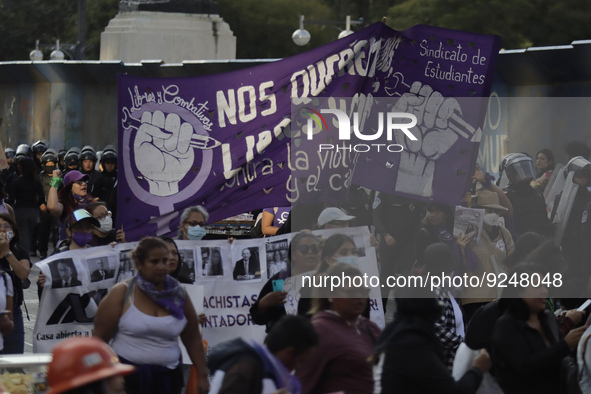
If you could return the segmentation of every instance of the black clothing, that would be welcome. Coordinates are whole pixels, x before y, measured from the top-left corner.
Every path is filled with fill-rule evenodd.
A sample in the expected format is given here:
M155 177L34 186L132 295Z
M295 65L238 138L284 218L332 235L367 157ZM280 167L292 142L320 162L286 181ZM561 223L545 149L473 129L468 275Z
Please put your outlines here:
M98 198L100 202L101 201L107 203L107 207L110 211L114 211L111 203L112 199L111 199L114 187L117 180L117 170L110 173L103 171L97 175L92 185L92 188L90 188L90 183L88 189L90 194L94 197Z
M528 325L524 317L519 317L509 309L496 323L493 336L493 364L495 368L497 380L505 394L520 394L524 393L553 394L560 392L560 368L562 359L569 354L570 350L564 339L561 339L556 320L552 313L546 310L539 314L541 324L547 338L552 345L548 348L538 331Z
M93 169L92 171L86 172L84 170L80 170L81 174L88 175L89 180L88 178L87 190L92 191L89 193L95 197L93 193L92 193L94 185L96 181L101 174L101 172L97 171Z
M98 237L93 231L92 238L88 245L93 247L96 246L103 246L108 245L113 242L117 242L116 237L116 232L115 230L111 230L107 235L106 237Z
M114 271L112 270L103 270L102 274L101 271L97 269L91 273L90 279L91 277L91 282L95 282L100 281L106 279L113 278L114 276Z
M269 308L263 313L259 312L259 303L261 299L273 291L273 280L285 280L291 276L290 271L288 270L282 270L271 277L265 284L261 290L257 298L257 301L250 306L250 314L254 323L258 325L266 325L266 332L268 333L272 326L282 317L286 315L285 308L283 304L276 305Z
M398 273L409 273L415 260L415 239L423 213L423 209L419 202L401 197L380 193L374 202L373 219L377 234L382 236L378 248L381 267L380 276L384 284L388 276ZM387 233L397 241L394 245L388 246L384 238ZM383 288L382 296L387 298L389 289Z
M8 190L9 198L8 202L12 205L15 210L23 208L33 208L38 209L45 201L45 197L41 183L38 179L31 180L21 177L17 177L11 184Z
M468 347L472 349L478 349L485 348L491 355L492 351L492 339L494 331L494 327L497 321L504 313L504 309L499 300L495 300L486 304L475 311L466 329L465 336L465 342Z
M443 351L441 343L435 334L435 327L433 322L416 316L408 316L398 312L393 322L388 325L382 334L376 348L379 356L383 351L385 358L379 384L381 385L381 393L411 394L420 393L435 393L439 394L452 393L475 393L481 383L483 376L482 372L473 366L459 381L455 381L443 360Z
M509 185L503 190L513 206L513 213L512 222L513 226L512 237L516 241L520 235L526 232L534 232L544 235L552 235L553 230L548 217L545 200L543 195L539 190L532 188L528 183L524 185Z
M350 224L350 227L359 226L369 226L373 225L372 205L375 198L375 191L372 191L368 194L364 188L360 186L352 185L349 191L349 195L347 200L339 205L341 208L345 209L347 213L355 217Z

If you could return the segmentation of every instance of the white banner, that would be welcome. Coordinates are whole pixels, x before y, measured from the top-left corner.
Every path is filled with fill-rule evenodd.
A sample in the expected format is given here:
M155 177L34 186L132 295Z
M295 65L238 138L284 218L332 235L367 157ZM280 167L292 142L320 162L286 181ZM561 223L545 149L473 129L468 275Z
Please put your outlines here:
M185 285L198 313L205 313L207 318L203 328L203 337L211 348L220 342L237 337L262 341L265 334L265 327L255 325L252 321L249 311L266 281L277 271L287 267L288 261L288 248L292 235L287 235L258 239L236 240L231 244L224 240L208 241L176 241L184 263L180 270L195 283ZM138 243L126 243L113 247L107 246L64 252L47 258L36 264L46 277L46 281L34 330L33 349L34 353L48 353L60 340L75 336L91 336L93 331L93 320L99 303L113 285L135 275L135 268L128 253ZM316 231L316 235L326 238L335 233L346 233L354 239L359 255L359 267L363 274L378 276L375 249L370 246L367 227ZM385 323L379 288L370 290L371 319L383 329ZM288 304L285 309L290 313ZM249 264L244 264L246 258Z

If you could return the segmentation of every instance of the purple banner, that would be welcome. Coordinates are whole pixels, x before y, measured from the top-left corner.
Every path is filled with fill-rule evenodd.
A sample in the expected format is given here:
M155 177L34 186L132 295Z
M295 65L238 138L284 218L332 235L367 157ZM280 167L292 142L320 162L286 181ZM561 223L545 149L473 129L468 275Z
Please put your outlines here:
M430 123L429 111L436 102L438 114L448 109L447 115L433 118L437 125L448 120L456 108L449 102L442 108L443 97L485 97L489 94L501 38L425 26L416 26L404 32L397 32L378 22L357 33L300 55L248 69L223 74L190 78L141 78L122 75L118 79L119 147L118 221L123 224L129 239L135 240L146 234L166 234L176 230L180 214L187 206L202 204L211 212L210 222L259 208L290 205L293 197L291 173L295 165L290 145L302 130L291 122L292 97L297 105L313 104L313 97L350 97L360 99L383 97L399 98L400 109L421 115L417 128ZM384 190L409 195L417 194L422 199L440 199L450 189L433 181L432 192L425 194L396 190L396 183L392 183ZM478 132L474 130L459 149L471 160L475 160L478 149ZM410 155L432 155L433 144L421 142L418 146L410 144ZM457 117L471 129L484 114L476 110L467 122L465 117ZM437 164L438 168L457 169L459 164L452 159ZM468 179L467 167L456 180L465 186ZM401 157L396 168L412 161ZM382 157L373 157L376 162L384 161ZM359 173L369 170L361 167Z

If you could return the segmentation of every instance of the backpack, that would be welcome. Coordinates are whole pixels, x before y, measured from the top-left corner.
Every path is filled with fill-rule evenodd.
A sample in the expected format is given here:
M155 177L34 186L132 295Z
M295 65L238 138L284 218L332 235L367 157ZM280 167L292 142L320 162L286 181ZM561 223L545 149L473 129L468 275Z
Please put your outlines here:
M264 211L257 216L255 223L250 232L251 239L252 238L264 238L265 236L262 232L262 219ZM273 210L273 214L276 215L278 210L278 207L274 207Z

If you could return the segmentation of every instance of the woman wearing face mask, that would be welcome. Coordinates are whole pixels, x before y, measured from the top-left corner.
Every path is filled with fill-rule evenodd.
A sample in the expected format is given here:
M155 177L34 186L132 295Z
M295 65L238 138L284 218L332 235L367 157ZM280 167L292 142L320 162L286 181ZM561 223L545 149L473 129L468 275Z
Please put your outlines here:
M4 345L3 354L20 354L24 353L24 328L21 307L24 298L23 289L23 281L26 281L30 272L31 266L28 252L18 244L20 236L19 230L12 216L6 213L0 213L0 268L7 273L10 278L12 283L10 286L14 292L12 317L14 322L14 330L9 334L4 336Z
M483 229L478 242L472 241L467 245L467 249L474 253L477 259L477 265L464 267L469 275L481 277L485 273L493 273L497 275L505 271L507 258L514 252L514 242L510 232L499 224L499 213L507 209L500 205L497 194L486 190L482 190L477 193L477 199L474 208L481 208L485 209ZM489 302L499 298L498 289L493 287L484 286L480 287L466 286L462 294L462 303L465 321L468 322L476 310Z
M357 249L352 238L344 234L334 234L327 239L323 244L320 262L316 269L314 275L321 275L326 273L331 266L338 263L348 264L358 268L357 255ZM310 307L313 303L316 295L312 287L304 287L301 292L301 297L298 306L298 314L306 314L310 313ZM363 313L364 317L369 318L370 311L369 300Z
M324 274L329 267L336 263L344 263L356 266L358 265L357 260L357 249L352 238L347 235L341 234L334 234L326 240L322 249L321 261L314 274Z
M205 226L209 218L209 214L203 206L194 206L185 209L181 216L177 240L202 240L206 235Z
M73 212L71 216L66 221L66 230L68 238L62 247L54 251L54 255L65 251L72 250L83 249L91 246L89 244L92 238L92 233L93 229L100 226L98 220L92 217L89 212L83 209L80 209ZM38 295L40 300L46 278L44 274L40 273L37 281L38 289Z
M58 217L59 227L59 235L58 246L69 237L66 232L66 219L71 216L74 211L79 209L83 209L92 202L92 198L87 192L87 188L88 176L74 170L69 171L65 176L63 180L60 177L60 171L55 169L48 196L47 207L52 214ZM58 190L63 183L63 187L58 194Z
M126 242L125 234L122 228L117 230L113 229L113 222L111 212L108 211L106 203L101 201L97 201L90 204L85 208L93 217L99 221L100 226L93 229L92 235L92 239L89 243L90 246L102 246L106 245Z

